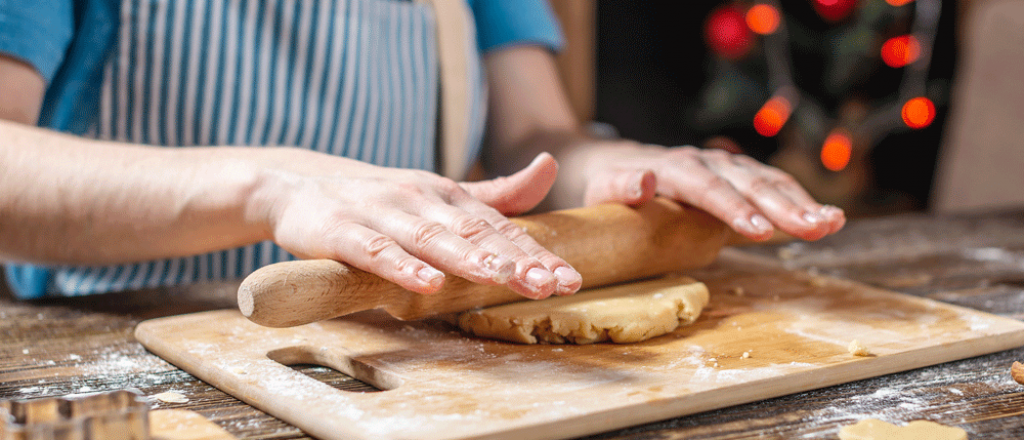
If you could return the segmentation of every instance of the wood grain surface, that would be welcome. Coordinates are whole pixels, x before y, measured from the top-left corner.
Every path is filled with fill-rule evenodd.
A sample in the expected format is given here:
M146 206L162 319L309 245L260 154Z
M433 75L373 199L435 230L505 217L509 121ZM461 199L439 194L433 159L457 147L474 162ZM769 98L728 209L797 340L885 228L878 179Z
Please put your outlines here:
M212 384L323 439L557 439L595 433L984 354L1024 345L1024 323L967 309L872 288L858 283L779 270L749 271L738 265L722 264L690 274L708 285L712 299L699 320L670 334L635 344L553 345L529 346L467 337L443 321L402 322L377 312L285 329L261 328L232 310L156 319L139 324L135 335L148 349ZM299 362L326 365L373 384L386 392L361 394L339 392L285 367ZM846 347L855 338L869 347L873 356L853 356Z
M158 406L195 410L241 439L307 440L311 438L294 427L233 398L150 354L130 334L142 319L233 307L236 283L31 302L14 301L0 288L0 399L32 398L134 387L149 395L172 390L190 397L189 403ZM1003 440L1024 438L1024 387L1011 380L1008 369L1014 360L1024 360L1024 349L1017 349L723 409L591 436L586 439L618 440L835 439L840 427L870 417L896 422L925 419L966 429L972 438ZM923 297L927 297L1017 319L1024 319L1024 216L1014 213L956 218L934 218L917 215L855 221L835 237L817 243L790 245L804 267ZM308 366L297 369L336 388L369 391L373 388L335 371ZM783 264L777 253L789 246L743 248L742 257Z

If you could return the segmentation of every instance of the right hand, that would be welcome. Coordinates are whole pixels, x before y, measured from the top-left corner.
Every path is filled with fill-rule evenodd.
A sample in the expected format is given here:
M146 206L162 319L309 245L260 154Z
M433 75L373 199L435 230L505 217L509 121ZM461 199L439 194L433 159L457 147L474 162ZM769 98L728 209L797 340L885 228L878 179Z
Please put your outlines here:
M557 164L552 156L542 153L526 168L508 177L481 182L461 184L426 171L386 168L347 159L296 150L290 154L289 168L271 170L256 194L252 211L267 227L275 242L298 257L334 259L378 275L407 289L424 294L436 293L444 283L444 271L480 284L505 285L523 296L534 299L571 294L580 288L583 279L569 264L542 247L505 216L529 211L545 197L557 174Z

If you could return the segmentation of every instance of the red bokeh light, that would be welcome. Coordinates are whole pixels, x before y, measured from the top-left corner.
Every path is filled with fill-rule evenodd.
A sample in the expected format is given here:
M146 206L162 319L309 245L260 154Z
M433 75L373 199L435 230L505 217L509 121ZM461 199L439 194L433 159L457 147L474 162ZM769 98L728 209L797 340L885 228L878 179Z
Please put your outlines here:
M857 0L812 0L812 4L817 13L825 20L831 22L836 22L846 19L850 15L857 4Z
M767 137L772 137L778 134L787 121L792 111L791 106L788 100L780 96L776 96L768 100L759 110L755 115L753 122L755 130L761 135Z
M913 1L914 0L886 0L887 3L895 7L897 7L905 5Z
M753 35L747 26L743 11L737 7L729 6L723 6L712 11L705 24L705 38L708 45L716 54L728 59L738 59L747 54L752 46L753 40Z
M881 47L881 56L884 63L893 68L900 68L912 63L917 60L920 55L921 48L917 39L910 35L903 35L888 39Z
M772 6L765 4L756 4L747 11L746 18L746 22L748 26L753 32L763 35L768 35L774 33L777 29L781 21L780 13Z
M820 155L822 164L829 170L837 172L843 170L849 163L852 153L852 140L850 135L845 129L836 129L828 135L823 144Z
M927 98L923 97L917 97L907 101L902 108L901 115L903 120L907 126L913 129L921 129L930 125L933 121L936 114L933 102Z

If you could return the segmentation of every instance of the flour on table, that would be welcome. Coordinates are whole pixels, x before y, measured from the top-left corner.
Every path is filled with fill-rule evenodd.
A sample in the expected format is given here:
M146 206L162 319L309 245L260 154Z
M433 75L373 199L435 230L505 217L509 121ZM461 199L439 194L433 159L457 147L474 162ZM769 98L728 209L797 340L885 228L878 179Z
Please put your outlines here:
M166 403L186 403L190 401L185 395L175 392L164 392L151 396L152 398L160 401Z
M564 343L587 344L611 340L617 343L638 342L671 332L679 326L694 322L710 299L706 285L685 277L671 277L649 281L589 290L565 297L554 297L539 301L528 301L466 312L459 316L459 326L465 331L479 336L528 344L543 343L560 344Z
M962 429L946 426L924 420L916 420L907 424L907 426L898 426L875 419L866 419L849 426L845 426L839 430L839 440L967 440L967 432Z

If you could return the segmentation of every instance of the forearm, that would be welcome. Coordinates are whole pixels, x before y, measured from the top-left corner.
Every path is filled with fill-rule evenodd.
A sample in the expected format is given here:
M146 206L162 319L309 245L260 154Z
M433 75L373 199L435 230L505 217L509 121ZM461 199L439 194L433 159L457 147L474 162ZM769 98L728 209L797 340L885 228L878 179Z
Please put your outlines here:
M541 152L550 152L560 163L559 176L551 192L541 208L578 206L581 202L581 183L577 176L568 174L564 165L575 160L580 151L579 147L587 140L581 129L558 80L552 55L544 48L528 46L515 46L488 54L485 58L489 83L488 134L482 159L485 168L490 176L503 176L522 168Z
M259 216L251 211L249 202L260 183L259 166L240 148L159 148L90 140L5 121L0 121L0 220L0 259L49 263L105 264L195 254L254 242L269 238L267 227Z
M607 164L621 163L620 159L635 158L643 151L645 155L654 155L662 147L644 146L632 141L598 139L586 134L580 126L562 89L551 52L538 47L520 46L489 53L485 60L489 77L490 95L488 144L483 158L485 167L492 176L506 175L525 166L531 158L542 152L550 152L560 164L559 176L540 209L546 210L576 207L584 203L589 181L595 170L608 168Z

